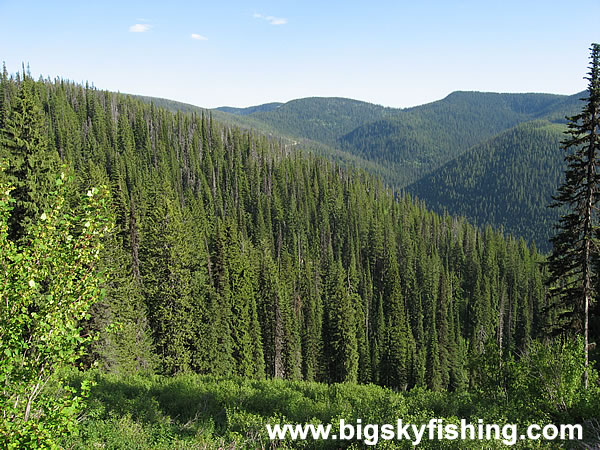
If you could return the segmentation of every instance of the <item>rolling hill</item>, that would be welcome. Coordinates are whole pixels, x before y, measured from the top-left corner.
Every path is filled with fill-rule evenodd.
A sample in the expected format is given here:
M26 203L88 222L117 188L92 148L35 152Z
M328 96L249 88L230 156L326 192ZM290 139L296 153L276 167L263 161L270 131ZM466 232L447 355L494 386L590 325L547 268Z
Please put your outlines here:
M280 107L283 103L278 102L269 103L260 105L243 108L229 107L221 107L215 109L227 113L243 116L251 114L258 112L266 112L274 110Z
M389 181L397 186L402 187L415 181L462 154L474 145L482 142L511 127L537 117L541 111L553 110L553 106L559 104L563 100L561 96L545 94L505 94L470 92L455 92L442 100L421 106L404 110L392 118L374 122L358 128L340 138L341 149L381 164L394 167L395 178Z
M294 139L304 139L324 145L328 148L320 153L326 156L335 148L360 159L354 161L369 161L371 168L383 176L390 185L402 188L418 180L477 145L519 124L538 119L542 119L557 123L564 122L564 116L575 113L580 95L568 96L549 94L507 94L476 92L454 92L442 100L407 109L395 109L344 98L308 98L295 100L282 104L270 104L241 109L219 108L221 114L226 111L234 113L238 125L244 125L241 121L250 119L260 123L259 129Z
M547 207L552 201L552 197L561 180L564 168L563 155L560 149L560 141L566 126L545 121L532 121L517 126L473 147L467 152L409 186L407 190L424 201L431 208L439 212L447 211L455 215L462 215L480 225L491 224L502 227L510 234L522 237L529 241L535 241L537 246L544 251L549 250L548 238L553 234L553 225L558 218L559 211Z

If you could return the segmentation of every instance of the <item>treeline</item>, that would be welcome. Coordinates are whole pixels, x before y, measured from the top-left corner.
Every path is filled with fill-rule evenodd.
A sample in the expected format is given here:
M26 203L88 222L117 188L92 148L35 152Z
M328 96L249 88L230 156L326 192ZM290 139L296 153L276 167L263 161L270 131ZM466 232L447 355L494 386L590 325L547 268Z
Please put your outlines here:
M9 164L4 176L23 181L21 222L43 210L48 167L33 163L42 150L55 164L68 163L82 186L110 184L117 227L107 240L103 260L106 296L86 322L84 332L100 331L100 337L86 362L114 372L153 371L168 374L190 371L205 374L316 380L373 382L405 390L413 386L460 390L477 383L479 367L468 362L490 343L499 346L503 355L516 354L541 333L549 317L539 313L547 305L537 250L489 228L477 229L463 220L431 213L407 196L395 196L380 181L363 172L345 170L325 160L299 153L279 141L217 124L210 116L169 112L131 97L96 90L61 80L35 82L23 75L10 77L4 72L0 81L0 154Z

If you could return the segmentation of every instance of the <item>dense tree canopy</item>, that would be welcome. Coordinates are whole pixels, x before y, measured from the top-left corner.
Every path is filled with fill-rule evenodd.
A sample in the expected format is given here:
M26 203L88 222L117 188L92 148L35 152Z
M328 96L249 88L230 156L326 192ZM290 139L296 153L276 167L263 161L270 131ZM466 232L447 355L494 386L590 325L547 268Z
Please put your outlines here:
M306 154L276 140L216 123L211 116L170 112L139 100L61 81L34 81L3 77L1 85L6 118L18 113L25 88L40 106L39 129L47 143L46 150L72 167L81 183L100 182L111 186L116 227L107 239L102 264L108 274L105 297L85 326L103 333L92 349L92 359L110 371L155 370L168 374L190 371L210 374L316 380L374 382L402 389L423 385L435 389L462 389L475 380L475 369L466 364L469 355L482 352L487 342L498 342L506 355L520 350L544 328L546 318L539 314L546 302L537 250L490 228L477 229L461 219L434 214L408 196L395 195L373 176ZM109 322L115 324L110 334L103 331Z
M544 252L548 251L552 225L561 212L545 208L560 182L560 175L565 167L559 150L561 135L566 123L565 117L578 113L581 94L566 96L546 94L507 94L472 92L454 92L442 100L406 109L397 109L341 98L307 98L246 108L219 108L212 112L220 122L270 134L285 136L282 144L298 150L306 149L348 167L358 167L382 178L388 185L404 190L425 201L427 206L440 214L463 215L472 223L482 226L489 224L537 245ZM163 106L171 111L196 112L201 113L202 109L173 101L141 97L144 101Z

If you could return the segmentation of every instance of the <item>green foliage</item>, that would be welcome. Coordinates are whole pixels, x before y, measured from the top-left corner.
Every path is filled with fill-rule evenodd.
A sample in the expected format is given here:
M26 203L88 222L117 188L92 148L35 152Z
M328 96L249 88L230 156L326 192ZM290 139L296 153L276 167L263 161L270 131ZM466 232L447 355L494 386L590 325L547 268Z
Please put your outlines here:
M269 111L256 111L249 116L269 125L284 135L310 139L333 147L337 146L339 138L357 127L370 122L384 118L397 110L355 100L340 98L306 98L291 101Z
M21 238L24 233L23 227L42 213L47 205L47 197L51 190L58 170L58 154L48 147L45 126L45 121L41 105L36 92L37 87L30 77L25 75L17 94L13 97L10 112L7 116L4 126L0 131L0 161L4 161L7 165L6 170L2 171L0 175L4 181L14 188L12 196L15 200L14 209L9 221L9 237L14 240ZM3 80L4 85L8 84Z
M274 110L278 108L283 105L282 103L274 102L260 105L243 108L229 107L222 107L216 108L216 110L238 115L247 115L252 114L258 112L266 112Z
M67 437L63 442L65 447L80 449L103 447L110 448L317 448L328 449L365 447L363 442L297 440L269 441L265 424L332 424L332 433L338 433L340 419L355 425L360 418L363 424L395 424L398 418L406 423L425 424L433 417L443 419L445 423L458 423L463 418L474 424L481 418L485 423L514 423L524 427L532 423L579 423L583 414L586 419L598 419L598 411L592 407L600 398L600 391L569 390L574 386L573 369L582 366L568 356L554 353L557 348L573 351L573 347L539 347L531 350L529 356L503 372L514 374L513 386L518 389L523 376L553 374L537 386L530 389L547 390L542 400L534 391L518 390L508 404L505 398L490 395L485 390L480 393L450 393L416 389L403 393L373 385L359 385L352 383L332 384L279 380L253 380L246 378L222 378L210 376L180 375L173 377L120 377L92 372L74 375L75 386L88 379L94 382L80 436ZM501 443L490 441L430 441L425 437L419 448L504 448ZM571 442L545 441L517 441L516 448L570 448ZM561 393L573 400L559 411L553 409L552 387L563 376ZM413 448L411 442L381 441L376 448ZM594 446L595 438L590 422L585 427L584 443ZM547 363L561 361L562 365L552 368ZM533 398L535 405L523 405Z
M559 96L536 94L505 94L466 92L454 92L444 99L428 104L399 111L390 118L375 121L362 126L339 138L342 149L393 169L393 175L385 177L391 184L403 187L415 181L465 152L472 146L484 141L503 131L525 121L532 119L542 108L546 108L560 100Z
M479 338L477 327L502 336L506 352L516 351L538 331L540 318L531 315L545 299L534 280L540 277L536 253L494 231L478 231L463 221L431 214L407 197L395 196L374 178L359 171L347 171L320 158L287 153L286 144L221 125L206 116L173 114L130 98L48 81L37 86L48 100L50 130L57 148L63 148L83 179L109 180L113 193L117 230L108 241L105 262L111 273L105 302L93 312L91 328L101 330L101 345L93 346L93 356L103 368L113 371L148 370L147 335L162 373L190 371L209 374L283 377L291 379L354 380L383 383L402 389L428 384L440 389L464 387L466 354L472 340ZM111 336L102 331L111 320L121 324ZM519 336L521 322L530 323L527 336ZM79 150L62 137L70 135L83 147ZM452 284L441 290L442 271ZM494 268L494 276L483 274L481 267ZM435 367L434 377L426 376L427 367ZM81 133L85 123L92 123L87 133ZM125 335L133 344L125 346Z
M340 263L335 263L331 261L326 277L326 315L324 319L324 347L326 351L329 377L331 382L340 382L347 381L356 382L358 377L358 346L356 334L355 307L352 301L353 299L348 292L343 268Z
M590 372L591 391L585 389L583 375L586 369L583 356L584 352L583 339L562 342L558 340L543 342L533 340L518 357L501 355L495 345L489 344L483 353L472 360L471 364L477 371L474 388L483 401L489 402L488 414L500 421L514 416L519 421L568 423L568 421L581 422L593 418L596 413L592 413L586 405L594 398L598 397L597 374L594 370Z
M305 141L279 140L218 123L205 113L172 113L154 104L69 83L27 80L30 107L20 115L33 117L39 147L31 161L43 154L43 144L74 166L77 187L92 182L108 185L115 202L101 205L106 217L115 216L116 227L106 231L103 245L71 247L90 231L76 206L75 189L62 195L61 224L47 230L48 212L41 226L34 220L50 191L29 172L12 173L28 195L39 192L32 208L15 219L24 232L46 233L43 239L7 239L7 253L30 265L9 267L22 278L25 269L46 277L17 287L41 293L22 308L2 320L22 320L26 327L11 345L39 345L27 338L47 316L37 315L60 296L77 299L59 312L77 314L59 323L72 346L52 368L67 365L79 358L87 367L96 365L112 375L86 375L101 384L83 427L84 439L65 440L67 446L161 447L178 446L267 446L264 424L283 421L324 423L342 418L384 423L401 417L420 424L438 413L454 422L460 417L514 418L525 423L535 417L594 417L595 389L583 396L575 379L579 366L534 344L552 317L543 316L547 300L538 250L491 228L478 229L461 218L434 214L408 196L395 193L373 176L291 149L306 149ZM407 166L402 183L457 155L464 143L478 143L515 124L563 108L562 97L456 94L429 106L398 112L393 119L381 107L337 99L315 99L243 115L249 122L264 114L283 124L298 120L289 131L331 140L362 123L365 127L381 122L385 132L371 155L355 147L352 158L367 158L392 170ZM55 242L88 255L84 265L91 275L95 265L107 273L102 283L78 269L69 272L90 288L86 298L75 297L75 280L57 276L75 264L68 258L34 267L29 252ZM44 414L44 421L27 421L28 426L61 423L61 433L71 427L80 396L69 396L61 376L50 378L55 388L42 390L65 418L62 423L37 403L32 414ZM552 136L561 125L524 124L500 136L493 144L523 140L528 135ZM19 81L2 76L3 116L25 93ZM22 152L9 152L11 139L1 145L11 167L20 167ZM172 377L123 378L123 374L155 370ZM46 368L23 378L24 385L50 373ZM105 289L105 299L89 309L98 289ZM375 386L356 386L355 381L385 385L403 394ZM546 381L531 387L524 380L535 375ZM38 249L37 258L58 258L50 248L42 255ZM353 136L367 146L368 131ZM100 332L96 343L80 336ZM487 166L477 178L490 181ZM30 393L12 380L7 386ZM302 383L301 379L344 384ZM468 387L479 389L472 397L464 393ZM18 347L20 353L30 356L30 348ZM530 398L531 410L518 402ZM464 127L477 120L475 132ZM560 348L574 356L576 348ZM554 384L558 396L547 394ZM430 133L415 133L423 125ZM503 160L499 151L493 163ZM82 358L84 344L90 353Z
M90 337L82 335L79 323L86 318L89 309L102 295L96 267L102 250L102 237L111 230L112 223L108 206L108 194L106 189L90 189L76 214L65 209L65 178L64 174L57 180L56 193L48 195L50 208L31 221L18 243L9 239L8 226L13 203L10 186L1 186L0 209L0 299L0 384L1 388L0 407L3 417L0 427L0 445L11 448L53 447L57 445L57 439L76 430L76 417L81 409L87 386L82 384L82 394L65 385L58 370L76 362L81 356Z

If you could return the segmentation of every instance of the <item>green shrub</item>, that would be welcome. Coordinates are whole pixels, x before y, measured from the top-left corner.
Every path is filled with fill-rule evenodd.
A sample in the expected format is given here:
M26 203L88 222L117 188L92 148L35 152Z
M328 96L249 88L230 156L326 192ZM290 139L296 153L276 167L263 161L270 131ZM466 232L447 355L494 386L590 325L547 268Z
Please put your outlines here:
M74 216L65 211L65 174L57 180L57 192L50 195L50 208L25 228L25 234L17 242L9 238L9 223L12 207L11 188L0 186L0 356L0 409L3 419L0 423L0 447L21 448L56 447L59 437L77 432L76 417L82 407L82 402L89 385L87 381L81 384L79 392L67 385L61 375L60 368L74 364L81 357L84 346L91 338L82 336L79 324L87 315L90 306L101 297L100 281L95 268L102 245L102 236L113 226L107 207L107 191L92 189L85 198L78 215Z

